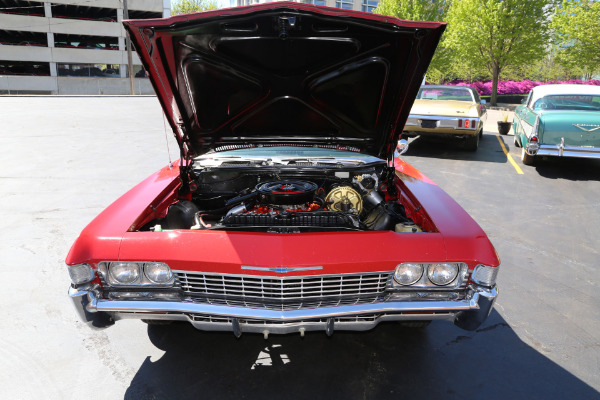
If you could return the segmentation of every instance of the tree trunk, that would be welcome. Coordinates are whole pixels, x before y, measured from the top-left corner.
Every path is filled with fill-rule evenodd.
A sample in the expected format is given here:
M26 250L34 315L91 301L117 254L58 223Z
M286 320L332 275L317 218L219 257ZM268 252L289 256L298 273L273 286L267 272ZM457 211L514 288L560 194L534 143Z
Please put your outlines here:
M493 61L492 70L492 76L493 80L492 83L491 104L493 106L497 106L497 92L500 69L497 61Z

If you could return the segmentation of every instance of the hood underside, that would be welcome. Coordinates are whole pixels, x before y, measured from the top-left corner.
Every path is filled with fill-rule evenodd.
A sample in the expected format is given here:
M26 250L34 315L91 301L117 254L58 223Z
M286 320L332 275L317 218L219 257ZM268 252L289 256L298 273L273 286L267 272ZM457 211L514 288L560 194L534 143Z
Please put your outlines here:
M361 152L383 158L391 156L422 80L444 28L443 23L405 21L384 16L302 4L278 2L149 20L132 20L124 22L185 156L194 157L223 146L288 144L301 145L329 145L354 148Z

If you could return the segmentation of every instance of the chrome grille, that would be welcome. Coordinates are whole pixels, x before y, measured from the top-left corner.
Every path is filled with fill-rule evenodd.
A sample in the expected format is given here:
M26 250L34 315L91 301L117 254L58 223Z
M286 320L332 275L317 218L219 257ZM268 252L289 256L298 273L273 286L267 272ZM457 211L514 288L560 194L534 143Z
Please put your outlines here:
M282 310L325 307L352 304L363 304L372 302L381 301L386 297L385 291L391 276L391 272L360 274L330 275L298 277L268 277L237 275L217 275L179 271L175 273L188 300L205 303Z
M239 319L239 324L258 325L282 325L304 323L328 323L328 318L320 318L318 319L305 320L292 322L280 321L252 320L253 319ZM362 315L346 317L339 317L333 318L335 323L350 323L373 322L382 316L388 314L375 315L377 314L371 314L367 315ZM233 319L229 317L209 316L193 314L188 314L190 319L195 322L204 322L217 323L232 324Z

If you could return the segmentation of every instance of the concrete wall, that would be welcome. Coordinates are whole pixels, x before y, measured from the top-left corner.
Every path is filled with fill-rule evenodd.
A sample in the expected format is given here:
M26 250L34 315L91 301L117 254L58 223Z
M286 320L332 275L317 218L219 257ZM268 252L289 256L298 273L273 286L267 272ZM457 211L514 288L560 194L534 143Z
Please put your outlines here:
M126 95L130 94L129 83L129 79L122 78L70 77L41 77L19 76L0 76L0 92L4 94L34 93L47 94L99 95ZM150 82L148 79L134 79L135 95L151 95L155 94Z
M126 77L127 53L125 49L125 31L121 23L123 15L123 0L94 0L93 5L85 0L78 1L68 0L52 0L52 2L38 2L44 5L45 16L31 16L0 13L0 29L12 31L46 32L48 36L48 47L15 45L0 45L0 61L42 62L50 64L50 77L30 76L0 75L0 91L34 92L46 92L56 94L129 94L129 81ZM118 22L110 22L52 17L52 4L79 4L89 6L116 9ZM54 34L66 34L104 36L117 37L119 44L119 50L112 50L54 47ZM80 77L57 77L57 64L120 64L120 78ZM133 10L160 12L166 17L170 15L170 0L128 0L128 9ZM154 94L153 89L147 79L135 79L136 94ZM133 65L142 65L135 51L133 57Z
M107 95L130 95L129 78L114 78L58 77L58 94L88 94ZM151 95L155 94L149 79L134 79L135 95Z

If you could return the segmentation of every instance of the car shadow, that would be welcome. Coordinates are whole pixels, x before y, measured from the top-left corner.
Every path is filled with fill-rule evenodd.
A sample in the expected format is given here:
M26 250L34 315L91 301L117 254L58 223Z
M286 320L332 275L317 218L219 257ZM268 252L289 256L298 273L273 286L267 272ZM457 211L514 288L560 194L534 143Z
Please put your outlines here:
M412 139L409 143L409 148L405 156L413 156L421 158L437 158L466 161L492 162L499 163L506 163L507 159L495 135L484 133L479 143L479 148L475 151L469 151L464 148L462 143L458 140L419 137Z
M238 340L230 333L210 333L197 331L189 324L180 323L167 326L148 326L148 335L153 344L165 352L160 359L153 361L148 357L140 367L125 395L125 399L185 399L189 398L226 399L282 398L290 399L395 399L407 397L413 399L468 399L599 398L597 391L522 341L499 314L494 310L484 325L476 332L464 331L447 322L434 322L426 330L405 328L396 323L382 324L372 331L360 333L336 332L331 338L320 332L309 333L303 338L298 335L271 336L267 341L257 334L245 334Z
M600 160L594 159L572 158L544 157L536 157L534 167L540 176L551 179L562 179L574 181L600 181Z

